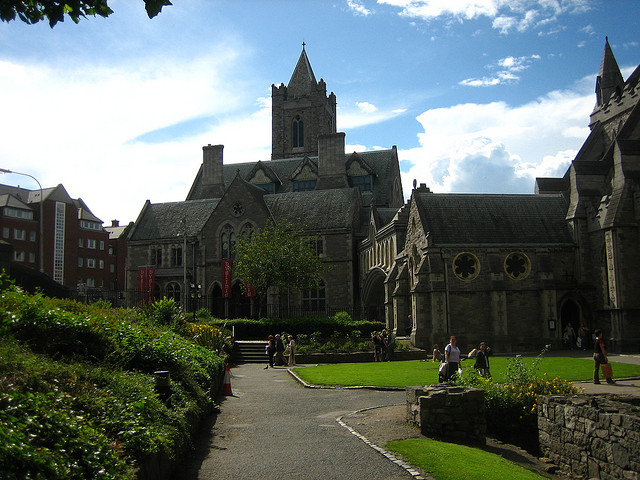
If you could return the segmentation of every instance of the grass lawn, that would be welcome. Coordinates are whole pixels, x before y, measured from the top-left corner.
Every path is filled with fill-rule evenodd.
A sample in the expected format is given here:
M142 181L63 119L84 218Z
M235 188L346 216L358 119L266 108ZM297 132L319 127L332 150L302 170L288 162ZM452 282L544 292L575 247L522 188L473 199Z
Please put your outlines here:
M505 459L501 456L478 449L462 445L442 442L425 438L413 438L413 439L393 441L387 444L386 448L401 455L412 464L419 467L438 480L493 480L497 479L526 480L546 478L537 473L526 469Z
M384 387L401 387L438 383L438 363L417 361L403 361L401 362L377 362L323 365L296 368L295 373L306 382L311 384L333 386L357 386L362 385ZM545 356L539 364L537 373L539 377L546 375L551 378L559 377L568 381L587 381L592 379L593 373L593 363L592 359ZM629 364L612 362L614 378L635 377L640 376L640 365ZM498 382L503 382L508 363L512 357L491 357L491 371L493 379ZM472 368L473 360L462 361L462 368ZM535 357L526 357L524 362L533 362Z

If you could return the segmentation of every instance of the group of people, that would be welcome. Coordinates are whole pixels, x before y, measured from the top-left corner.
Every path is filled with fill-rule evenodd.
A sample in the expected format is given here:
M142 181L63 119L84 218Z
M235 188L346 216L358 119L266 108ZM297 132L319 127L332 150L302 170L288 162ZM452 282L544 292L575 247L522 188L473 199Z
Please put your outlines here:
M438 344L433 345L432 361L436 362L440 362L439 373L439 382L447 382L454 379L458 375L460 368L460 362L468 358L475 358L474 367L479 374L486 377L491 377L490 371L489 358L492 352L491 348L484 342L480 342L479 346L467 354L462 354L457 344L457 340L455 336L451 336L449 344L445 348L443 355Z
M592 335L587 327L582 323L576 332L571 322L568 322L563 333L563 342L566 348L570 350L579 349L584 350L588 350L594 341L596 336L595 331Z
M290 334L287 338L288 344L285 346L280 334L269 335L268 342L265 347L265 353L268 357L268 363L265 369L270 367L287 365L291 366L295 365L295 355L296 345L295 341ZM285 361L286 354L289 358Z
M374 361L392 361L394 358L394 353L396 346L396 339L394 333L385 329L380 332L374 331L372 334L372 340L374 347Z

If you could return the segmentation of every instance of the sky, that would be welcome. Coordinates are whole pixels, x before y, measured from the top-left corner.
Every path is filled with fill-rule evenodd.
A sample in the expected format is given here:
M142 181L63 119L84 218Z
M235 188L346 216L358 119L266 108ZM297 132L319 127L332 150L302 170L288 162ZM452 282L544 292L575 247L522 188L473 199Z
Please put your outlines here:
M142 0L109 0L113 13L108 18L88 17L76 24L69 19L50 28L46 21L32 26L18 21L0 24L0 167L33 175L45 189L62 183L72 198L81 198L108 227L115 218L123 224L136 220L146 200L156 203L185 200L202 160L202 145L224 144L224 164L270 160L271 147L271 84L288 83L304 44L317 80L323 78L338 99L337 129L346 133L346 152L398 148L405 197L409 198L414 180L436 192L479 193L534 193L535 177L562 176L589 133L589 116L595 104L595 83L607 36L625 80L640 62L640 2L628 0L233 0L175 0L154 19L147 18ZM38 186L30 177L0 174L0 183L34 189Z

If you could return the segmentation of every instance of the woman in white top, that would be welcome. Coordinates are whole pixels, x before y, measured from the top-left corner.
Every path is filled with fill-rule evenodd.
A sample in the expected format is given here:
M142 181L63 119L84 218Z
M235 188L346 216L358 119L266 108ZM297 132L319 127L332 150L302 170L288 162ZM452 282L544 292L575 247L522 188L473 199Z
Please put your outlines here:
M456 337L451 335L450 339L450 343L445 347L445 359L447 366L445 382L449 380L454 379L457 374L461 358L459 349L457 346Z

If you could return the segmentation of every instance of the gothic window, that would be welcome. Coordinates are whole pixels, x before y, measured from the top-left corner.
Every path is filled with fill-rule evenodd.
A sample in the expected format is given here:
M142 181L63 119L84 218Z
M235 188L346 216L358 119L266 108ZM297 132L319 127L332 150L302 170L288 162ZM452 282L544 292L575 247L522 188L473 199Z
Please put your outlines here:
M242 226L241 233L241 237L247 239L245 240L251 241L253 238L255 231L254 226L250 223L246 223Z
M320 257L324 255L324 243L322 238L310 238L306 240L308 245L313 252L315 252L318 257Z
M161 267L162 265L162 251L161 247L152 247L151 250L151 254L150 263L151 265L155 265L157 267Z
M303 122L300 116L296 116L292 123L292 148L299 148L304 147L304 129Z
M518 252L510 253L505 259L504 264L504 270L508 277L514 280L524 280L529 274L531 269L531 265L528 257L524 253Z
M454 275L461 280L470 281L476 278L480 270L480 266L478 258L470 252L462 252L455 257L452 266Z
M180 302L181 294L181 289L179 284L174 282L168 284L167 289L166 296L168 299L172 299L179 303Z
M303 291L303 309L307 311L321 311L325 310L326 300L325 285L324 281L321 279L317 282L315 287L309 290Z
M222 254L222 259L229 260L233 260L235 257L235 249L236 237L232 225L225 225L221 238Z
M172 266L176 267L181 266L182 266L183 262L183 251L182 247L176 246L175 246L171 248L171 256Z

